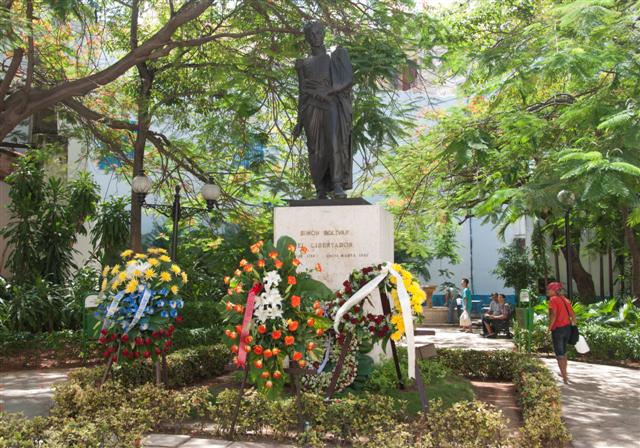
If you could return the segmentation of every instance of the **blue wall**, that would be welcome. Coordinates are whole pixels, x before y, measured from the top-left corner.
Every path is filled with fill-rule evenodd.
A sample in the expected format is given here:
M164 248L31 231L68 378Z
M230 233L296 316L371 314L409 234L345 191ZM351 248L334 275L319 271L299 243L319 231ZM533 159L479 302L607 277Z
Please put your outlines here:
M481 308L490 304L491 298L490 294L483 295L479 294L474 294L476 295L472 295L472 314L478 314L481 312ZM444 306L444 294L433 295L432 301L434 306ZM516 299L515 295L511 294L512 295L506 295L506 300L508 304L515 305L516 303Z

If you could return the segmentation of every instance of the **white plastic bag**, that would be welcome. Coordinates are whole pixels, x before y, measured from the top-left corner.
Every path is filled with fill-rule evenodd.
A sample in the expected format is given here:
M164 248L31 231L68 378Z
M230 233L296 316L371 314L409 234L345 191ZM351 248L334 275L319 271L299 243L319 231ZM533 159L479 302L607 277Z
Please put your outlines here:
M582 335L580 335L578 340L575 346L576 350L579 354L584 354L590 351L590 349L586 341Z
M460 318L459 323L461 327L467 327L471 326L471 319L469 314L466 310L461 314Z

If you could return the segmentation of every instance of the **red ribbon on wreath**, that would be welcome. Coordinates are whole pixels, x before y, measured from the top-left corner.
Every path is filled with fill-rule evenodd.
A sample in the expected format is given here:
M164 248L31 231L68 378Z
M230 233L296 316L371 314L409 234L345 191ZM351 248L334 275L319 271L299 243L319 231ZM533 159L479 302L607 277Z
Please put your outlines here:
M247 353L245 340L249 333L249 327L253 314L256 296L262 289L262 284L256 283L249 292L246 304L241 331L239 352L238 357L238 365L244 369L246 366Z

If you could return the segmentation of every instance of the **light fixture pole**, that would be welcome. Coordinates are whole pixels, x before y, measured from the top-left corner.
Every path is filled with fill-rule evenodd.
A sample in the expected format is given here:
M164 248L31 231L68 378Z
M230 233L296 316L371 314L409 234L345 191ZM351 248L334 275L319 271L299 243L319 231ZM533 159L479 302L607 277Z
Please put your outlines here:
M571 208L575 205L576 199L574 193L568 190L561 190L557 196L558 201L564 206L565 210L564 224L565 240L565 252L567 279L567 297L570 301L572 298L573 281L572 274L572 251L570 237L570 222Z
M207 208L189 207L183 207L181 204L180 186L176 186L172 205L148 203L145 199L151 188L151 181L142 171L132 180L132 189L138 195L138 199L142 207L153 209L166 216L172 218L172 231L170 245L170 258L175 262L177 258L178 234L180 220L184 217L191 217L198 213L209 212L218 207L218 202L221 192L220 188L211 181L202 186L201 193L207 204Z

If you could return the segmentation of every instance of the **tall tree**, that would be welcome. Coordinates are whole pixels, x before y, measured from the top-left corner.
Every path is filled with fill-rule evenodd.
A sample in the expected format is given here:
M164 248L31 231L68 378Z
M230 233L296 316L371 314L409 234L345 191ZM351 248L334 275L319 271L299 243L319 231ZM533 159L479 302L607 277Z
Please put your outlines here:
M460 93L469 99L466 103L432 116L438 122L413 145L401 148L389 159L389 167L403 186L400 191L389 178L385 184L392 194L400 194L406 209L417 215L441 208L459 217L478 216L504 226L526 215L543 218L550 233L560 235L563 211L556 198L557 191L567 188L573 190L578 199L572 214L574 275L581 298L589 302L595 295L593 280L580 263L578 240L591 228L596 235L623 233L634 264L633 295L640 295L639 259L636 254L638 233L638 176L640 164L637 154L640 129L636 107L639 96L638 35L637 28L638 4L632 1L581 0L577 1L482 0L465 2L441 16L449 31L443 42L443 73L465 77ZM418 161L413 167L407 160Z
M171 192L172 183L180 182L192 200L198 183L212 178L222 187L225 201L235 207L239 220L253 219L256 204L273 203L280 197L302 197L311 192L304 147L301 142L293 143L290 136L296 109L296 77L293 62L307 51L301 29L305 21L315 18L327 23L329 43L348 47L355 69L354 143L361 172L371 174L381 149L396 142L403 134L407 109L399 103L393 83L417 49L429 49L434 41L428 30L438 27L429 17L412 12L404 0L365 2L340 0L336 1L229 2L210 9L197 20L180 30L180 46L162 58L138 62L135 69L83 98L66 99L61 103L69 113L67 118L81 125L76 131L87 139L94 154L116 156L122 164L119 174L129 178L143 167L165 193ZM108 52L117 54L136 50L135 40L146 41L155 28L148 18L152 10L160 23L171 14L170 7L162 3L140 0L125 6L118 4L109 11L115 24L102 39L109 39ZM135 196L132 200L131 239L134 247L140 243L139 206ZM363 182L358 188L361 192L368 185Z

